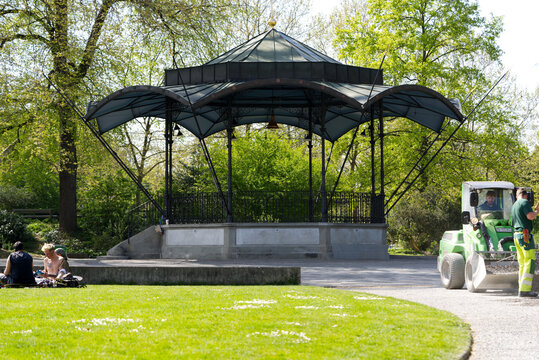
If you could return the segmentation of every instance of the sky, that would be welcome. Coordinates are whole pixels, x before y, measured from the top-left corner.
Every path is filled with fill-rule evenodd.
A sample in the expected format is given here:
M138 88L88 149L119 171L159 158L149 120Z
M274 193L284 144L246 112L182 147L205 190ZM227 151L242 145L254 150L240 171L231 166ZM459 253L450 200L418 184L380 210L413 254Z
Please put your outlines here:
M499 46L504 52L502 62L511 75L516 76L518 84L529 91L534 91L539 85L539 0L514 0L510 1L504 0L478 0L479 8L482 15L488 18L491 13L496 16L503 16L504 30L498 41ZM318 13L329 14L338 5L339 1L333 0L312 0L312 13Z

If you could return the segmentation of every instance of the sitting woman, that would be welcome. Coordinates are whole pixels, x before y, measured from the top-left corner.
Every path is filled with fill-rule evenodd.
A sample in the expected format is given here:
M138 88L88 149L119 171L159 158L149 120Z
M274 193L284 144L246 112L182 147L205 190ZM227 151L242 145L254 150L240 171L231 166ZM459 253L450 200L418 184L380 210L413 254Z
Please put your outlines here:
M69 275L71 272L66 253L64 249L62 248L57 248L56 250L55 248L55 253L62 259L63 259L60 265L58 273L57 278L62 279Z

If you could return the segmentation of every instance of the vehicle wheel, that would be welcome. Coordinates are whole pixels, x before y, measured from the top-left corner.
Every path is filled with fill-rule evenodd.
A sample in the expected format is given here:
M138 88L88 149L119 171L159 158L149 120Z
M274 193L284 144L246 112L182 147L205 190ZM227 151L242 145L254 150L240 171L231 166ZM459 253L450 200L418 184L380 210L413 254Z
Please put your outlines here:
M441 279L443 286L447 289L460 289L464 285L465 279L465 264L463 256L459 254L453 253L452 254L448 254L443 257L440 272Z
M485 292L487 290L479 290L474 287L473 282L473 267L471 262L467 260L465 268L465 280L468 291L475 293Z

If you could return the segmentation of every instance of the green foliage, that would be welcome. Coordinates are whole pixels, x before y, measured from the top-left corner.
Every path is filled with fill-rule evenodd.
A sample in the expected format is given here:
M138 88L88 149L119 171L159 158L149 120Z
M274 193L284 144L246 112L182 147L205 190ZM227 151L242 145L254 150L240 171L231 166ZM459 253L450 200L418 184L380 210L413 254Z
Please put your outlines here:
M7 249L12 249L12 246L15 242L20 241L26 244L34 240L31 234L27 231L26 223L23 217L14 213L4 210L0 210L0 244L2 248Z
M308 189L309 163L305 144L286 137L282 132L277 131L259 130L237 135L237 139L232 142L232 185L234 189L241 191L245 190L250 191L304 190ZM227 186L228 154L225 140L217 139L210 144L210 151L219 180L225 190ZM314 146L313 159L313 186L317 189L321 184L320 163L319 144ZM209 191L215 191L215 187L207 170L207 177L200 182L194 181L195 187ZM334 174L328 174L327 182L331 183L335 176ZM205 164L205 160L198 158L198 164Z
M446 189L441 189L434 186L428 186L422 192L414 191L408 196L406 200L398 203L390 213L388 220L389 224L388 235L388 239L390 243L401 246L405 249L423 253L433 254L437 253L437 246L445 230L457 230L461 228L460 216L461 212L460 196L450 192Z
M57 220L52 220L46 219L44 220L35 220L27 225L27 229L37 241L28 250L41 254L41 246L45 243L52 243L56 245L61 245L65 246L69 257L70 256L75 253L79 256L90 257L94 257L98 255L102 255L105 251L101 245L100 236L96 236L93 240L90 233L89 234L84 231L79 231L71 234L67 234L59 229L58 222ZM97 247L92 240L98 243ZM100 250L94 250L94 247Z
M411 302L350 291L300 286L126 286L91 285L86 288L72 289L2 289L0 321L0 328L10 329L3 334L2 354L5 358L27 360L63 357L77 359L116 357L124 359L330 359L457 359L471 343L470 326L452 314ZM43 307L44 299L61 307L61 311L52 311Z
M480 16L477 4L470 3L466 0L369 0L368 4L367 17L360 13L351 14L343 26L337 30L336 44L340 50L341 56L354 62L361 66L379 67L381 56L385 49L389 48L388 55L384 63L384 82L395 85L407 82L430 86L434 83L440 84L447 81L454 82L465 80L459 78L466 74L472 78L482 77L480 72L473 60L482 52L491 59L495 61L499 59L502 52L495 42L502 30L501 19L497 18L489 21Z
M28 231L30 231L34 237L42 242L55 242L53 241L48 241L49 238L48 235L51 231L56 230L58 227L57 221L51 221L47 219L43 220L35 220L28 224L27 227Z
M383 67L384 84L417 84L430 87L447 97L461 99L464 114L469 113L502 73L500 61L501 51L496 41L502 30L501 18L485 18L480 15L477 4L464 0L370 0L353 11L343 13L337 26L335 43L341 58L356 65L378 68L387 49ZM461 228L455 218L460 212L460 186L463 181L476 180L502 180L518 182L518 160L525 156L526 149L521 142L522 121L516 114L527 104L515 102L515 91L502 82L485 100L482 105L460 128L449 143L427 167L427 162L456 128L457 121L448 122L440 136L426 128L407 119L385 118L385 194L392 194L423 153L427 150L427 156L419 162L417 168L423 170L412 188L389 213L389 237L394 242L402 242L405 247L418 251L432 251L444 230ZM350 170L350 176L359 178L363 184L369 184L365 176L370 170L369 151L359 152L352 165L357 166L357 176ZM445 196L436 200L436 191ZM376 173L376 182L380 185L380 177ZM358 138L358 149L364 140ZM392 198L389 204L391 207L396 198ZM416 170L408 182L416 176ZM434 146L427 148L434 140ZM375 138L379 144L377 131Z
M98 251L103 251L108 249L115 245L119 242L125 240L129 220L127 211L131 208L134 202L135 194L135 188L132 182L122 173L118 172L111 174L104 174L93 183L89 183L82 193L80 200L81 207L80 214L80 223L84 239L90 247Z
M35 202L35 196L30 192L26 189L23 189L8 185L0 186L0 209L8 210L26 208L30 208Z

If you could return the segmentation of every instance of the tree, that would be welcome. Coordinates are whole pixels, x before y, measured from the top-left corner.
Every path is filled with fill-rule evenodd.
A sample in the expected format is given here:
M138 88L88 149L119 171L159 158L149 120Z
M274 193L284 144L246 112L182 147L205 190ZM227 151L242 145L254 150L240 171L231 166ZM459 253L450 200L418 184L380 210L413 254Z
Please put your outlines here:
M219 15L221 5L219 0L182 1L176 0L125 0L81 1L57 0L53 2L46 0L25 1L21 0L2 0L0 4L0 48L9 51L20 46L27 50L27 56L43 58L41 64L52 80L76 104L84 103L83 91L86 79L92 71L99 73L101 69L92 67L100 59L106 60L107 46L107 38L113 38L115 33L119 33L124 25L121 18L127 14L140 31L166 34L179 40L188 37L204 37L211 33L211 23ZM58 165L60 206L60 227L67 232L73 232L77 226L77 179L78 163L76 142L77 138L77 118L67 101L56 94L50 96L56 99L52 104L57 120L59 161Z
M389 49L383 65L384 84L398 85L403 83L424 85L434 89L447 97L461 99L464 114L469 113L503 72L500 61L501 51L496 41L502 30L501 18L486 19L480 15L476 4L465 0L370 0L336 24L335 44L341 58L356 65L379 68L385 49ZM450 143L427 169L427 158L419 162L418 168L424 171L412 187L414 199L403 198L412 207L417 202L416 197L429 198L433 192L451 194L456 198L460 198L460 183L467 180L504 180L513 181L517 177L516 165L518 160L526 151L519 138L522 126L514 109L523 105L515 104L512 91L508 91L510 83L506 82L497 87L468 121L463 124ZM386 177L385 182L386 193L390 195L437 134L408 120L385 118ZM432 156L458 124L454 121L449 123L428 153ZM364 155L361 163L370 166L369 160ZM389 221L395 221L391 212ZM363 172L369 169L365 168L358 171Z
M377 68L380 64L384 50L389 46L389 51L384 63L384 83L391 84L413 83L430 87L449 97L464 99L471 95L463 105L463 114L469 112L500 74L500 60L501 51L495 42L502 29L500 18L494 18L488 21L480 16L476 5L467 1L426 0L385 1L373 0L367 3L367 9L360 8L338 27L335 43L342 58L357 65ZM482 172L492 166L491 160L507 154L499 150L509 146L515 148L518 155L524 149L516 143L518 131L515 116L507 106L508 100L502 91L493 93L470 121L466 123L456 135L455 139L439 158L440 169L431 166L419 183L420 188L440 175L447 176L447 169L454 168L457 174L464 169L471 176L485 178L492 177L492 173ZM409 169L433 138L432 132L410 122L399 119L386 119L388 166L393 166L397 169ZM399 177L387 179L389 187L394 186L403 175L403 170L391 172ZM450 133L454 126L450 124L445 132ZM441 144L445 139L443 134L437 143Z

